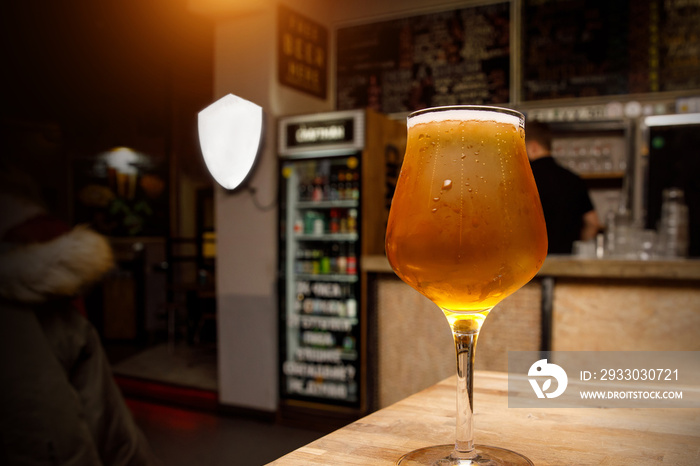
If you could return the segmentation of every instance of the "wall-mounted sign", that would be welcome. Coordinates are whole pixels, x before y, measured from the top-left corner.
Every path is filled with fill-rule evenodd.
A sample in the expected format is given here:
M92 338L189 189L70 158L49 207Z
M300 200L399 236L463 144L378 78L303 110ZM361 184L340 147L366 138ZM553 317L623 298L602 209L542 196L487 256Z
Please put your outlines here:
M281 5L278 10L278 77L281 84L323 99L327 97L327 78L328 32L325 27Z
M280 156L289 157L301 156L309 157L309 151L313 152L313 156L344 155L362 150L365 140L365 123L364 110L355 109L336 112L329 112L310 115L299 115L280 119L278 131L279 137L278 148Z
M354 121L351 117L344 120L312 122L306 123L290 124L287 128L287 141L288 147L296 147L302 145L312 146L313 145L322 145L332 143L352 142L354 139Z

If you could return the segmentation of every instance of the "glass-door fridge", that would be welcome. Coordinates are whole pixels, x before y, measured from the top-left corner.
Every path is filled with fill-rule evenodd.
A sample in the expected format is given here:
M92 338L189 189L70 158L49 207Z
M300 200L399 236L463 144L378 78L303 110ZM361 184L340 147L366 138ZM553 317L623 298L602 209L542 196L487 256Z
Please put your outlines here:
M364 281L360 266L364 254L382 254L387 207L387 180L391 177L397 153L403 154L403 148L395 147L404 140L405 125L365 110L357 110L288 117L279 121L280 189L279 295L280 301L280 417L311 416L326 412L345 413L348 419L367 413L372 390L369 385L371 376L367 354L367 322Z

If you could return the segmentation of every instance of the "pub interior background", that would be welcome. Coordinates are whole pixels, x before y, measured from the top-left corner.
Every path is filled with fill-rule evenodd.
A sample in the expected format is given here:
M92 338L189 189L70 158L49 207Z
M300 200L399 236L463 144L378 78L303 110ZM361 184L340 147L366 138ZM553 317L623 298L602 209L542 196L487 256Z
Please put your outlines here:
M675 42L675 76L662 74L671 50L654 48L667 33L647 26L659 15L667 20L663 2L636 3L631 12L639 21L628 20L626 7L598 2L589 10L609 15L586 19L596 40L610 39L596 33L624 26L623 42L582 43L574 49L591 62L559 64L543 59L535 70L521 66L541 49L555 50L550 42L521 44L522 33L546 35L520 17L537 12L528 0L497 2L472 1L382 0L339 2L316 0L191 0L105 1L69 0L62 2L5 2L0 15L5 83L2 106L2 149L35 175L52 210L70 222L88 222L110 237L120 266L90 296L88 315L100 332L123 390L147 396L153 381L172 388L171 401L275 416L279 400L278 237L278 118L370 106L401 120L418 102L401 104L390 81L431 75L418 61L400 71L396 62L416 60L372 44L370 38L379 37L394 45L402 43L399 37L372 36L382 26L397 28L395 20L477 8L496 8L490 25L474 20L462 36L413 24L416 49L425 48L424 60L460 61L446 45L444 56L431 56L434 42L450 37L457 44L469 44L470 33L489 44L489 60L467 62L460 72L488 76L486 83L465 83L460 95L480 99L476 103L509 105L567 128L577 123L614 120L612 148L625 154L615 175L588 179L601 219L625 201L638 218L644 214L643 202L635 198L644 188L642 119L648 115L700 112L700 63ZM229 92L263 106L267 126L259 159L248 185L254 189L229 193L214 184L203 163L196 132L196 113ZM283 62L279 4L309 24L297 32L319 46L322 90L286 83L278 71ZM693 19L675 24L695 48L700 42L700 10L690 8ZM431 103L447 104L458 88L440 89L440 75L432 75L437 84ZM383 102L353 92L366 88L382 75ZM609 69L619 59L627 68ZM576 27L561 34L581 34Z

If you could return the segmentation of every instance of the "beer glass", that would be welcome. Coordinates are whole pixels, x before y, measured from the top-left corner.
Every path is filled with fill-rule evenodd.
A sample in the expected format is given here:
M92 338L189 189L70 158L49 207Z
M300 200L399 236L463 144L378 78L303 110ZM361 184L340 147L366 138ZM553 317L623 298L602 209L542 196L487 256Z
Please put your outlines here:
M539 197L525 149L524 117L511 109L479 106L449 106L421 110L408 115L408 135L406 152L390 211L386 235L386 253L392 268L402 280L434 302L443 312L452 330L457 356L457 419L455 443L424 448L406 454L397 461L398 465L532 464L525 456L503 448L473 444L472 396L474 351L480 328L492 307L532 279L543 264L547 251L546 227Z

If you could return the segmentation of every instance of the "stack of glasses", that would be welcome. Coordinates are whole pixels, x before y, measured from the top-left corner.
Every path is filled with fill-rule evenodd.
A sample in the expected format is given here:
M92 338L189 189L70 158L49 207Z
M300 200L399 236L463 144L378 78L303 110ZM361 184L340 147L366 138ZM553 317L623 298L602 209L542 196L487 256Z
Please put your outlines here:
M688 253L689 240L688 221L688 208L684 201L684 194L683 190L676 188L668 188L663 191L663 199L661 215L658 225L657 254L661 257L666 258L679 258L686 257Z

